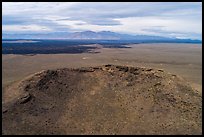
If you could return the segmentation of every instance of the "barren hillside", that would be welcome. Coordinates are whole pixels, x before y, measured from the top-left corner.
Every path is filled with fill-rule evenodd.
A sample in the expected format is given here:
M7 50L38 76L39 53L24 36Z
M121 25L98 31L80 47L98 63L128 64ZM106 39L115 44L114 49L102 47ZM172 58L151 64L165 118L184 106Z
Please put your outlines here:
M150 68L133 67L110 65L82 68L75 69L65 68L53 70L47 70L40 72L28 77L21 81L12 85L5 90L3 108L2 124L3 134L202 134L202 97L189 85L180 77L176 75L168 73L162 70L157 70Z

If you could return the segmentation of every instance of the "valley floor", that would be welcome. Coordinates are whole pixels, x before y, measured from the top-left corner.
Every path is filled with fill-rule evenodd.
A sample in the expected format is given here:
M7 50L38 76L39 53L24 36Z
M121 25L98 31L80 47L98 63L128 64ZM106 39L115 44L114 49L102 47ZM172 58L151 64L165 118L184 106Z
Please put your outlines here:
M20 80L29 75L37 72L42 70L67 67L75 68L82 67L97 66L107 64L125 65L132 66L142 66L163 69L168 72L178 75L184 78L188 82L197 90L201 93L202 89L202 44L176 44L170 43L168 44L164 43L156 44L137 44L127 45L133 48L101 48L96 51L101 53L93 53L71 54L39 54L30 56L28 55L7 55L3 54L2 57L2 85L3 83L2 90L7 86L16 81Z

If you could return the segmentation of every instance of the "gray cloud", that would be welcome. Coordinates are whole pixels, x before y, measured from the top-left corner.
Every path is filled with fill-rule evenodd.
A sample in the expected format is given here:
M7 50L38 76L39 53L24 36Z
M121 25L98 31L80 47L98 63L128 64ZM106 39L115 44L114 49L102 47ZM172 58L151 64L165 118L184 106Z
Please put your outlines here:
M176 3L170 2L166 3L158 2L151 2L147 3L137 2L124 2L120 3L116 2L98 2L96 3L92 2L68 3L70 2L60 3L61 2L55 3L50 2L48 3L40 3L34 2L30 3L7 3L3 2L2 7L2 25L29 25L33 24L41 26L46 26L54 31L69 31L78 30L77 28L73 28L73 24L68 23L63 25L56 22L59 21L82 21L80 22L76 22L75 25L81 26L89 24L90 25L104 26L121 27L123 24L118 20L114 20L117 19L132 17L139 17L143 18L148 17L163 18L163 20L169 19L172 20L180 20L182 19L189 20L189 23L194 24L190 21L202 22L202 8L201 3L177 2ZM164 34L171 33L171 31L165 31L159 27L155 28L151 26L153 28L148 28L148 25L147 28L141 28L141 31L152 32L160 34Z
M155 26L155 27L143 29L141 30L148 32L152 32L158 35L159 36L165 36L175 38L175 37L179 38L183 38L181 37L185 38L198 39L202 39L201 35L197 33L185 33L187 32L183 33L178 31L170 31L164 30L164 27L162 26ZM188 36L190 35L191 37Z

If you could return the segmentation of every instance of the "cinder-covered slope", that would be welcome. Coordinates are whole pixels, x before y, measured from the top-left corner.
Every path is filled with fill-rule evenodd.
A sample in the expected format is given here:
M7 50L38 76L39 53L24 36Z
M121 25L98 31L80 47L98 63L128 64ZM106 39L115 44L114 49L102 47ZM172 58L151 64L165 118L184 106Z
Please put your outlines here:
M3 114L2 118L3 122L3 134L202 134L202 97L198 94L181 78L175 75L159 70L148 68L131 67L110 65L104 65L104 66L84 68L74 69L65 68L61 69L43 71L21 81L15 89L21 94L15 99L4 104L3 107Z

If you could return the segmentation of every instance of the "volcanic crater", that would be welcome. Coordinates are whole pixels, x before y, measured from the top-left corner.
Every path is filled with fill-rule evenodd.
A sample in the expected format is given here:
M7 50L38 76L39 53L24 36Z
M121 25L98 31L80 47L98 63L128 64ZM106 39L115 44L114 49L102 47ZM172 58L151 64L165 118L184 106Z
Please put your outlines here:
M138 134L202 134L202 96L195 91L185 80L178 76L167 72L161 69L145 68L139 67L121 66L109 64L101 66L78 68L64 68L52 70L45 70L30 76L6 89L9 93L16 92L16 96L3 103L2 118L2 129L3 134Z

